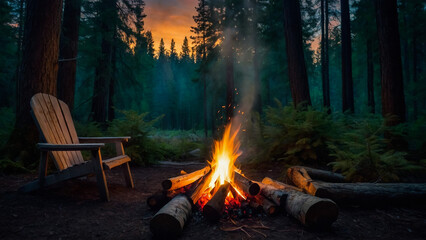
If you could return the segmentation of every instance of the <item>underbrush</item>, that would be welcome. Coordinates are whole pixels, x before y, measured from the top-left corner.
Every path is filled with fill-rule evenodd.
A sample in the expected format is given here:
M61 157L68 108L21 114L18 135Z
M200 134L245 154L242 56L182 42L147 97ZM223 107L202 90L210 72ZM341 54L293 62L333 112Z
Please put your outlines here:
M277 102L278 107L273 108L269 107L265 111L265 124L261 127L263 137L261 143L264 149L258 159L265 160L279 161L283 163L283 167L295 165L304 165L320 167L332 166L333 170L340 172L350 181L368 181L387 182L400 181L402 177L413 175L422 176L426 173L426 161L422 153L426 144L425 135L425 118L420 118L414 123L403 124L393 127L386 127L384 118L378 115L355 115L336 113L331 114L308 107L307 109L295 108L291 106L283 106ZM405 148L396 150L391 146L390 138L397 139ZM407 160L408 153L417 155Z
M118 111L122 116L110 122L108 129L103 132L98 124L91 122L83 124L81 123L76 124L77 131L80 136L130 136L131 138L125 145L125 152L132 160L132 162L138 165L145 166L155 163L162 160L173 160L175 161L189 158L193 155L188 154L193 150L200 149L200 151L194 151L201 155L205 148L201 136L201 132L191 131L180 131L174 130L168 131L155 129L154 126L161 118L161 117L149 121L145 120L148 113L144 113L140 114L131 110L129 111ZM115 156L115 149L113 146L109 145L102 149L102 154L107 157Z

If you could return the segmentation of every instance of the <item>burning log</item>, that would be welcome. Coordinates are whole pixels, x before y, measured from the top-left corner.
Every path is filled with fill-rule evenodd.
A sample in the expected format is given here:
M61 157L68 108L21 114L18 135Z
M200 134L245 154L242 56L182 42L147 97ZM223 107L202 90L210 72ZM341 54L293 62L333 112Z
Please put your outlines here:
M250 201L250 206L254 208L261 209L268 215L270 216L275 215L278 211L277 205L261 195L256 195L252 201Z
M194 172L187 174L182 175L167 179L162 182L162 186L164 190L174 190L188 185L194 182L202 177L210 171L210 166L209 166L204 167L204 168Z
M205 191L208 187L212 178L212 171L210 171L210 172L206 174L200 182L194 189L189 191L190 198L192 199L194 205L196 203L204 193Z
M426 183L331 183L314 181L304 167L292 167L287 170L287 176L294 184L313 196L329 198L337 202L346 203L352 203L370 205L375 204L394 203L398 204L405 203L419 202L420 203L426 201Z
M240 189L245 193L254 196L258 194L259 194L260 190L259 184L243 176L239 173L235 171L234 174L234 182L237 186Z
M184 225L191 215L192 211L192 204L190 199L186 195L180 194L175 197L157 212L154 216L150 222L150 229L154 236L161 239L173 239L180 235L181 235Z
M324 199L309 195L297 190L290 186L285 184L279 189L267 184L260 183L262 195L270 199L279 206L283 207L286 211L288 213L306 226L311 227L327 227L333 223L337 219L338 213L337 205L332 201L328 199Z
M217 191L207 204L204 206L203 211L204 216L210 221L215 222L219 220L224 210L225 199L228 194L229 190L230 184L229 182L226 182L222 185L221 185Z

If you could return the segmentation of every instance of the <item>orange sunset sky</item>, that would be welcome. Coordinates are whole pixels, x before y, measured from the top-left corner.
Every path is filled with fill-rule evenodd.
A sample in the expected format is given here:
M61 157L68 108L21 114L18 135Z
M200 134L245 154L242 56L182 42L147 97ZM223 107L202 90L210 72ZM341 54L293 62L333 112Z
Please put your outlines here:
M145 23L144 28L147 31L151 31L154 39L155 49L158 50L160 39L163 38L167 50L170 50L170 43L172 38L176 41L176 51L180 54L182 45L185 35L188 39L191 47L193 41L189 38L191 34L190 27L195 25L192 17L197 14L195 8L198 2L197 0L145 0L145 13L147 16L144 22Z

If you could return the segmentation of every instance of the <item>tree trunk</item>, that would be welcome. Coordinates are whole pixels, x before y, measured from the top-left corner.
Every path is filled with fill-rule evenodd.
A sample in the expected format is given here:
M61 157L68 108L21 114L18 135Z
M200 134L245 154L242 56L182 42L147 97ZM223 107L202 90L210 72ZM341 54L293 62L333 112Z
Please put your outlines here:
M81 5L81 0L66 0L65 2L64 13L60 43L60 59L58 73L58 98L64 101L72 111L74 104L74 99L76 75L77 57L78 39Z
M342 54L342 112L349 111L350 113L354 113L354 103L353 90L352 67L351 42L350 20L349 5L349 0L341 0L341 32Z
M106 122L108 115L108 107L110 83L112 76L112 59L113 37L115 33L115 18L117 13L116 6L116 0L102 0L100 12L100 24L102 36L101 45L101 55L98 62L94 84L94 90L92 102L92 106L93 120L97 122L104 123Z
M387 125L391 126L405 121L406 118L405 113L406 112L404 95L401 58L400 42L398 26L397 4L396 0L376 0L376 15L380 55L382 95L382 112L383 116L394 116L387 120Z
M327 60L328 56L328 6L328 0L321 0L321 65L322 77L323 99L323 106L329 110L330 106L330 96L329 87L328 68L328 64Z
M232 47L232 42L233 37L231 33L227 36L228 40L225 45L226 51L226 105L226 123L230 122L233 116L234 108L234 55Z
M370 113L375 113L375 109L374 88L374 69L372 43L372 39L368 37L367 42L367 60L366 58L367 66L367 85L368 101L368 105Z
M207 140L208 133L207 118L207 88L206 77L204 73L202 73L203 89L203 117L204 131L204 135ZM205 61L205 57L203 61L204 63Z
M117 60L116 58L117 48L115 44L116 39L114 37L113 42L112 52L111 59L111 67L112 69L110 82L109 89L108 111L108 121L112 122L115 118L114 100L116 89L116 66Z
M311 103L308 80L303 50L301 21L300 2L297 0L284 0L284 20L286 44L286 48L288 63L288 71L291 90L294 106L298 106L299 104L310 105Z
M17 49L17 61L15 77L16 85L16 90L15 94L16 94L15 99L17 103L19 102L20 88L19 82L20 78L21 71L20 70L20 66L22 59L22 50L23 40L24 22L25 18L24 13L24 4L25 0L20 0L19 15L19 26L18 30Z
M416 89L417 85L417 81L418 71L417 73L418 58L419 52L417 48L417 33L413 33L412 41L413 55L413 84L414 86L412 94L413 98L414 98L413 103L413 119L416 120L417 118L418 112L417 93Z
M34 160L33 152L28 152L33 150L38 137L36 128L30 113L30 100L33 95L40 92L49 94L56 95L56 82L58 66L59 43L62 8L62 0L43 1L29 0L26 3L25 25L23 41L23 53L19 77L19 88L15 126L6 147L9 157L14 158L17 156Z

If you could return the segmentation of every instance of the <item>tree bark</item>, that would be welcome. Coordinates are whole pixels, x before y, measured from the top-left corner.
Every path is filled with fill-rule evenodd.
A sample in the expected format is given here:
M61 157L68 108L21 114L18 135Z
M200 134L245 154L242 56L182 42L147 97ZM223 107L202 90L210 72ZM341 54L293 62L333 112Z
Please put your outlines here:
M328 227L338 218L338 207L334 202L328 199L324 199L309 195L297 190L294 190L292 186L285 185L279 189L267 184L261 184L261 194L270 199L277 205L282 207L292 216L298 220L304 225L308 227Z
M210 171L210 168L211 167L207 166L202 169L195 171L191 173L175 177L167 179L162 182L162 186L164 190L174 190L188 185L196 181L205 175Z
M328 62L328 21L329 23L328 16L328 0L321 0L321 65L322 77L323 99L323 106L328 109L329 112L330 108L330 99L329 80L328 73L329 69Z
M218 221L222 215L224 209L225 199L229 191L230 183L226 182L222 185L221 185L217 191L207 204L203 207L203 214L209 221L214 222Z
M342 54L342 112L349 111L350 113L354 113L354 103L353 90L352 67L351 42L350 20L349 5L349 0L341 0L341 32Z
M30 113L30 100L33 95L40 92L50 94L56 96L56 82L58 66L59 43L62 8L62 0L43 1L29 0L26 3L25 24L23 42L23 50L22 61L20 66L18 98L15 125L13 131L5 149L8 149L8 154L11 158L20 157L34 159L32 155L38 136L36 128Z
M260 190L259 184L243 176L237 172L234 172L234 182L238 187L240 189L245 193L248 195L254 196L258 194L259 194Z
M368 105L370 113L375 113L375 109L374 88L374 69L372 43L372 39L368 37L367 42L367 62L367 85L368 101Z
M426 184L422 183L417 184L399 183L331 183L314 181L304 168L298 167L292 167L287 170L287 178L298 187L302 189L306 192L314 196L328 198L332 199L334 201L346 204L360 204L370 206L376 205L397 204L417 202L424 202L426 199Z
M378 34L381 72L381 82L382 88L381 92L382 98L382 112L383 116L394 116L387 119L387 125L391 126L406 121L406 116L405 115L406 111L404 95L401 56L400 43L400 39L398 27L398 23L397 4L396 0L375 0L376 10L376 18Z
M58 92L58 98L65 102L72 111L74 104L74 97L75 89L76 73L78 46L78 38L81 7L81 0L65 0L64 14L60 42L60 59L58 73Z
M187 221L190 217L192 212L192 207L191 200L187 196L183 195L179 195L175 197L157 212L150 222L150 229L154 236L160 239L174 239L181 234L184 226Z
M300 4L299 0L284 0L284 20L286 44L286 48L288 63L288 70L290 85L294 106L298 106L299 104L310 105L311 103L308 80L303 50Z
M115 27L115 20L117 12L116 5L116 0L102 0L100 10L100 26L102 35L101 46L101 54L98 63L94 84L94 89L92 101L92 106L93 120L101 123L105 123L108 117L108 110L109 92L112 75L112 61L113 39L116 30Z

